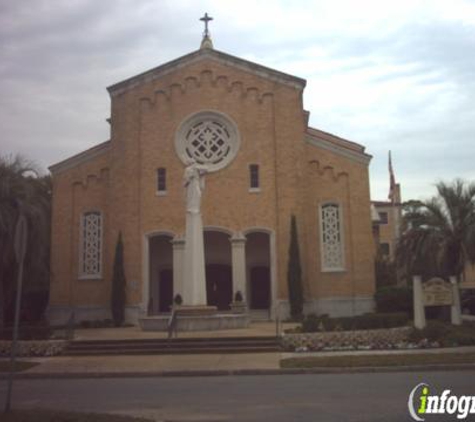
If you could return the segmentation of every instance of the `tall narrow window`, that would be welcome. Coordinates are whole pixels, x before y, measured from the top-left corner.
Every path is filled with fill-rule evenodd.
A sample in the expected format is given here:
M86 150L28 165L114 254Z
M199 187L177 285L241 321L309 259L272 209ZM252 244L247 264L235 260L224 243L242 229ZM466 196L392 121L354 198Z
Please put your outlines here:
M388 224L388 212L381 212L381 211L379 212L380 224Z
M258 190L260 189L259 170L259 166L256 164L251 164L249 165L250 179L250 190Z
M86 212L82 215L81 230L81 253L80 258L81 262L80 269L80 278L101 278L102 242L102 216L100 212L94 211L90 212Z
M341 210L339 205L334 203L328 203L321 206L321 245L322 267L322 271L339 271L344 270L343 235L341 217Z
M158 168L157 173L157 193L161 194L165 194L167 190L166 185L166 169L164 168Z

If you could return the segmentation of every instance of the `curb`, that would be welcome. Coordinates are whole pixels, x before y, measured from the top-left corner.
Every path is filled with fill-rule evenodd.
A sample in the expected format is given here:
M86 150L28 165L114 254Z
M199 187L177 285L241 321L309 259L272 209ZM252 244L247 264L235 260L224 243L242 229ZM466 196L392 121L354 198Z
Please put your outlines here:
M277 375L300 375L323 374L341 374L364 373L391 373L421 371L450 371L475 370L475 364L459 364L441 365L415 365L391 367L367 367L307 368L247 369L223 370L180 370L174 371L170 370L147 372L75 372L49 373L19 373L15 374L15 379L28 379L32 380L37 379L76 379L99 378L143 378L166 377L204 377L227 376L248 376ZM0 373L0 380L6 379L9 375L6 373Z

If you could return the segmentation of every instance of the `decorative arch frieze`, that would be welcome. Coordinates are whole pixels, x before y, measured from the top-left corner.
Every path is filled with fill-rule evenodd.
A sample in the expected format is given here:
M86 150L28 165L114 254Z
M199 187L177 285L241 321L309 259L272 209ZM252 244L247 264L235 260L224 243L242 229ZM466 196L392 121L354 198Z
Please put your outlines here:
M262 92L258 87L252 86L246 86L242 81L236 80L231 81L227 75L217 74L210 70L202 70L198 76L187 76L180 82L174 82L167 86L156 90L151 96L142 96L139 101L151 107L157 106L162 102L168 102L176 95L185 95L194 90L205 86L209 86L216 89L220 88L229 94L238 95L245 99L257 102L259 104L266 102L275 95L271 92L267 91Z
M333 166L327 165L323 165L317 160L312 160L308 162L312 171L322 177L327 177L336 182L340 182L340 179L346 178L350 177L349 176L348 172L344 171L337 171Z

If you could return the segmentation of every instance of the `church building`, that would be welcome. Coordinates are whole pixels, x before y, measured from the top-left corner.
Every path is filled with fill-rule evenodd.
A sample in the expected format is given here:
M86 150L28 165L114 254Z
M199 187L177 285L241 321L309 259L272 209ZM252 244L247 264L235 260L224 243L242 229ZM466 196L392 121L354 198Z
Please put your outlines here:
M241 294L252 317L262 319L287 316L289 311L287 277L292 216L297 224L305 312L337 316L361 314L373 310L374 278L374 259L368 166L371 158L363 146L308 126L310 113L303 108L305 80L231 55L214 49L206 26L200 49L108 87L111 100L110 139L50 167L53 179L52 275L50 290L49 318L53 322L66 321L73 310L77 321L110 318L111 284L115 249L120 232L123 240L126 284L126 321L134 323L142 316L169 313L175 296L184 296L183 263L185 251L185 192L183 176L186 165L192 160L208 167L201 205L204 239L207 303L227 312L237 292Z

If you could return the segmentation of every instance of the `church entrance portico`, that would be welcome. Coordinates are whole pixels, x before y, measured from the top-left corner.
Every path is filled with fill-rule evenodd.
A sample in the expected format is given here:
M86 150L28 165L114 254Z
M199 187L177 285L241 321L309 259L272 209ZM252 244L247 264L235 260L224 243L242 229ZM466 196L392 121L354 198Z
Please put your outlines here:
M228 311L236 293L240 292L251 314L259 318L270 318L272 313L275 272L272 248L272 232L266 229L252 229L242 232L238 231L234 232L224 228L207 226L203 230L206 280L206 298L208 306L216 306L219 311ZM146 272L143 304L145 313L151 316L170 312L174 298L178 293L183 299L183 262L186 245L183 237L174 235L166 230L145 235L145 266Z

